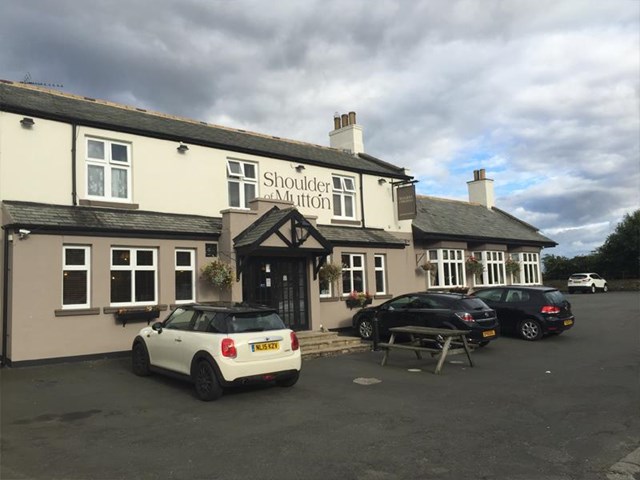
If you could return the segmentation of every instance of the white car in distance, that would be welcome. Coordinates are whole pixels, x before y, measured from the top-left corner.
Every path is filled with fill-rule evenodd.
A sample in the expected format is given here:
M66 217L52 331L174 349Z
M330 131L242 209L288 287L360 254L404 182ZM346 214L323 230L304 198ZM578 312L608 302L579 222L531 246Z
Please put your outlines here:
M572 293L580 291L583 292L595 293L598 291L608 292L608 286L606 280L598 275L597 273L577 273L571 275L568 280L568 292Z

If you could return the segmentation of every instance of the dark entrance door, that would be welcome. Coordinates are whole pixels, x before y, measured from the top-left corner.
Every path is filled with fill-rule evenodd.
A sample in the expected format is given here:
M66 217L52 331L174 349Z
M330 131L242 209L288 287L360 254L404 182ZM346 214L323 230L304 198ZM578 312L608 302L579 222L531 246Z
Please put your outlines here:
M288 327L294 330L305 330L309 328L307 293L307 275L306 268L307 262L305 258L274 257L250 257L243 277L243 299L248 302L267 305L276 309Z

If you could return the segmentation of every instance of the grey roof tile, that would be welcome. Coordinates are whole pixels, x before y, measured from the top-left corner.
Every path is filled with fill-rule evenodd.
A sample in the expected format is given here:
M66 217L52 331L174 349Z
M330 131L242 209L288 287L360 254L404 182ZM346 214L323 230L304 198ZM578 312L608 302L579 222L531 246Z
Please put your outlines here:
M334 226L318 225L317 229L327 240L334 244L340 245L349 244L355 244L364 245L369 244L382 246L386 245L390 248L404 248L405 244L404 240L397 237L392 234L381 229L345 227Z
M472 203L425 196L417 196L417 216L413 221L414 237L425 239L472 239L482 241L512 242L552 247L558 244L554 241L539 233L538 229L524 222L497 208L489 209L482 205Z
M172 214L145 211L110 209L80 206L68 206L44 204L30 202L4 201L3 208L6 215L4 219L5 224L9 225L38 228L45 230L62 230L108 232L153 233L196 235L217 237L221 234L222 223L220 218L190 215Z
M57 91L38 88L1 80L0 85L0 110L103 128L201 145L319 165L359 172L365 172L395 178L407 178L403 169L366 154L356 155L337 149L229 128L207 124L202 122L155 113L111 103L67 94Z

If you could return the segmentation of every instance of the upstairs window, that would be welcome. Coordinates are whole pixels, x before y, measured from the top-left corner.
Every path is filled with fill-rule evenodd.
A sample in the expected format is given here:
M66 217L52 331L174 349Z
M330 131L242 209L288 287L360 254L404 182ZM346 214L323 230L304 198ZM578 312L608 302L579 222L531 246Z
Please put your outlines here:
M247 208L250 201L257 197L257 165L253 163L234 160L228 160L227 165L228 188L229 204L230 207Z
M355 183L353 178L335 175L332 177L333 187L333 214L336 219L355 219Z
M113 201L124 202L131 201L131 177L130 173L131 165L130 145L125 143L99 139L87 138L86 162L87 170L87 196L90 198Z

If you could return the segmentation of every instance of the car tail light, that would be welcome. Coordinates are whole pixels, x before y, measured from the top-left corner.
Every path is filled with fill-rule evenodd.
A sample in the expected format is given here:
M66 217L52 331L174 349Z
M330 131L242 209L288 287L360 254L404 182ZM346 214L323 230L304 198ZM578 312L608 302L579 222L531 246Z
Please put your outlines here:
M293 332L292 331L290 335L291 337L291 347L293 351L298 350L299 348L299 342L297 337L295 333Z
M236 358L237 354L237 350L235 346L234 340L230 338L223 338L221 345L221 350L222 356L232 358Z
M466 312L456 312L455 315L463 321L466 322L471 323L475 322L475 320L472 315Z
M552 305L546 305L542 307L541 312L541 313L546 314L550 314L555 315L559 314L561 310L559 307Z

